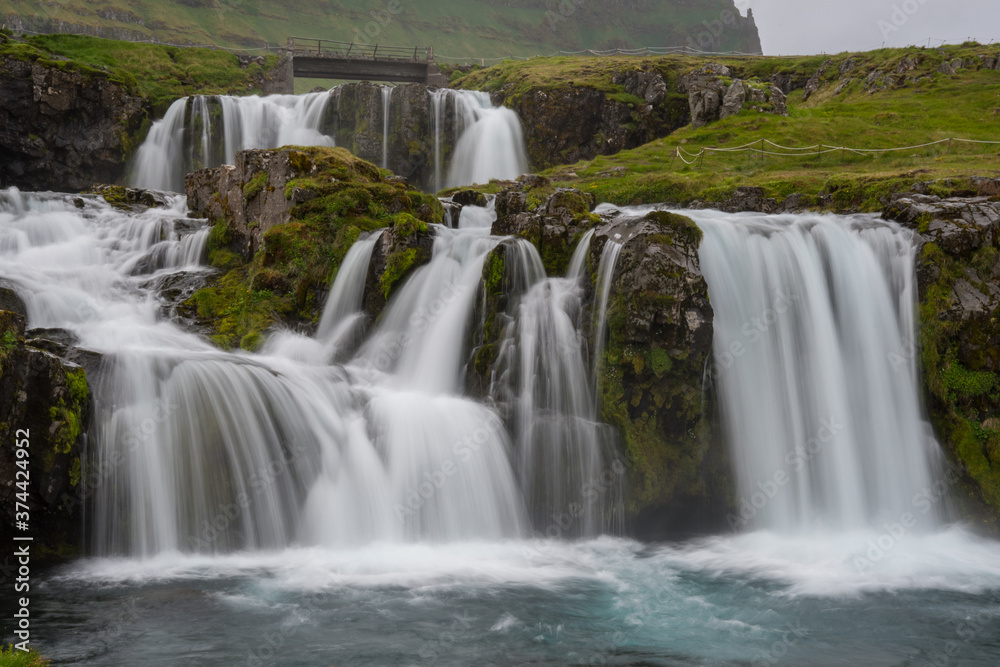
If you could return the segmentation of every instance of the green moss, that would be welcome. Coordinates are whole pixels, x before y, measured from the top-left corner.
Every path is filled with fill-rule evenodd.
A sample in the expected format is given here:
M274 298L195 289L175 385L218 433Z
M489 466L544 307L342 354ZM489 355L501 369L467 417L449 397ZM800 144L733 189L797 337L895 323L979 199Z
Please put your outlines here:
M85 372L82 368L69 370L66 373L67 384L70 394L71 400L78 405L84 405L87 401L89 392L88 389L88 384Z
M505 258L503 250L490 252L484 268L484 287L488 295L498 295L502 293L505 273Z
M243 195L248 200L257 196L267 185L269 177L269 173L266 171L260 171L248 182L243 187Z
M978 397L995 390L998 386L998 379L996 374L988 372L972 372L962 366L959 362L952 360L945 367L942 378L946 389L949 393L949 398L953 401Z
M418 234L426 234L428 230L427 224L407 213L399 213L395 218L393 228L399 238L404 238Z
M403 280L418 263L421 254L418 248L410 248L405 250L398 250L392 253L387 259L386 268L380 279L384 297L388 300L397 284Z
M660 377L671 370L672 366L672 361L669 355L666 351L659 348L651 348L648 353L649 366L653 373Z
M69 473L69 479L71 487L77 487L81 478L81 463L79 458L77 457L72 462Z
M232 251L233 235L224 221L214 226L208 239L211 264L228 272L197 293L183 306L210 326L214 343L225 348L257 349L263 340L263 332L279 323L315 323L320 313L317 292L328 286L353 243L364 233L392 225L405 236L428 233L427 223L442 219L443 208L434 206L420 193L408 192L404 184L385 180L377 167L355 157L342 148L296 147L285 149L295 172L306 175L288 181L286 195L296 186L313 191L315 197L292 208L289 222L266 230L258 253L246 263ZM397 256L392 268L400 274L386 279L390 289L405 271Z

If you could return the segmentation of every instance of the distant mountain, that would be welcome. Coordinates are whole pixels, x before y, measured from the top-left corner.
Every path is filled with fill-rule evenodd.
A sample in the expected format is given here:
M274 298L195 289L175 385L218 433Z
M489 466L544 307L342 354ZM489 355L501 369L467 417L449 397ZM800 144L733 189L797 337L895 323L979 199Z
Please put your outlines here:
M451 58L547 55L562 50L689 46L708 51L737 51L760 53L760 41L753 17L742 17L731 0L309 0L172 0L62 0L55 2L32 0L0 0L0 22L13 31L74 32L119 39L152 40L181 44L211 44L247 47L284 44L289 36L310 37L388 45L431 46L439 56Z

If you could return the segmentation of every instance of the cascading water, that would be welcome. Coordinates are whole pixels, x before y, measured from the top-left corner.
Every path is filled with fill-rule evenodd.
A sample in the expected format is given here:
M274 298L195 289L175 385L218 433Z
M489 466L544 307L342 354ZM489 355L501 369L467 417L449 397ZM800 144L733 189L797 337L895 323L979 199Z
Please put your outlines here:
M162 120L155 122L136 155L131 182L138 187L181 192L184 187L184 174L197 168L218 166L222 163L234 164L236 151L252 148L272 148L287 145L334 146L333 138L321 132L320 127L330 95L326 92L301 95L276 95L264 97L197 96L178 100L173 103ZM213 109L217 109L222 130L221 138L211 132ZM185 145L189 151L185 159Z
M450 91L445 89L431 91L431 111L433 119L434 135L433 139L434 161L434 192L440 192L444 187L442 170L445 112L448 96Z
M457 121L462 129L453 153L446 186L451 187L479 183L486 184L493 178L506 179L515 179L527 170L527 161L520 122L515 112L504 107L492 107L488 93L476 91L458 91L454 96Z
M393 86L383 86L381 91L382 93L382 116L383 122L382 137L383 141L382 148L382 160L381 164L382 168L388 168L388 155L390 119L391 98L393 90Z
M700 254L715 313L715 364L722 412L742 495L740 524L797 532L826 528L861 529L915 511L912 498L930 488L940 470L939 449L922 417L914 351L916 294L912 232L868 217L840 218L829 216L731 216L709 212L690 212L705 234ZM937 526L936 506L923 527Z
M821 447L773 498L767 525L795 532L762 531L666 544L644 544L608 536L578 541L522 539L530 531L584 535L607 524L609 516L580 517L558 506L577 492L595 448L580 276L587 275L587 238L578 247L567 278L546 277L525 242L492 238L473 206L464 208L459 230L438 230L432 259L404 283L358 351L344 343L328 363L338 326L359 316L358 292L376 237L358 241L340 267L317 338L274 332L261 354L223 352L165 318L153 279L207 271L193 264L204 252L205 222L186 219L183 198L139 214L125 214L90 196L30 195L0 191L0 273L25 298L31 327L66 327L105 359L92 381L96 405L87 502L97 522L87 528L97 555L51 569L32 569L31 622L47 655L60 664L396 664L553 664L661 662L692 664L891 664L923 659L988 667L1000 660L996 594L1000 589L1000 547L955 527L932 534L870 531L806 532L786 492L822 523L852 525L853 515L897 510L877 486L909 492L898 478L934 469L933 463L910 467L922 454L912 363L897 368L881 356L912 331L912 255L904 231L860 219L766 218L694 213L706 233L702 257L721 331L733 333L745 348L730 369L720 352L720 388L734 445L771 458L773 437L795 452L796 423L830 417L845 428ZM462 379L484 260L502 243L510 279L504 378L495 378L496 404L463 396ZM860 485L842 484L835 445L870 467ZM848 370L841 373L818 363L806 333L816 335ZM613 287L613 245L607 244L595 306ZM832 511L848 488L863 494L847 516ZM905 446L891 428L909 429L919 446ZM783 351L791 364L784 376L773 366ZM823 410L832 395L848 417ZM886 464L874 450L884 446L899 456ZM789 309L774 299L774 288L787 289ZM550 443L537 437L557 422ZM548 486L541 465L556 465ZM594 339L599 345L601 316L596 313ZM744 435L733 417L751 420ZM740 478L756 486L755 469Z
M197 169L235 163L237 151L253 148L275 148L287 145L334 146L338 128L327 112L331 99L336 112L333 117L339 119L343 90L339 86L330 91L303 95L276 95L264 97L196 96L178 100L171 105L162 120L155 122L136 155L132 169L131 182L137 187L174 191L183 191L185 174ZM494 178L513 179L528 170L523 138L517 115L509 109L492 107L488 94L471 91L427 89L431 116L431 155L408 157L415 163L433 159L433 175L426 180L436 189L488 181ZM392 106L393 86L382 86L380 90L381 108L373 118L382 118L381 151L373 147L365 157L387 169L393 160L389 150L393 144ZM445 141L455 145L452 150L446 150ZM448 159L451 165L444 177Z
M499 349L493 395L499 401L512 403L512 420L518 454L519 476L536 530L545 535L593 535L622 528L623 487L617 476L610 485L602 476L618 462L614 431L598 420L594 376L589 368L586 329L583 325L583 280L586 273L588 253L593 232L586 233L576 248L566 278L547 277L535 246L521 239L511 244L506 253L514 283L523 287L523 295L517 287L508 292L512 302L505 334ZM576 516L569 508L584 505L588 511ZM556 481L546 471L559 470L563 472Z

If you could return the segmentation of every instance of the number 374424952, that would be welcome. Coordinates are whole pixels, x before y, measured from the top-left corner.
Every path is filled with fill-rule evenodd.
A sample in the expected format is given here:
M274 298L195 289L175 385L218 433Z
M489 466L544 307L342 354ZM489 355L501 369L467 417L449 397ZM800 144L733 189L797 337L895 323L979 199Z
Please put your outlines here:
M30 460L30 434L28 429L21 429L16 431L15 436L16 465L15 484L17 488L15 508L15 520L18 526L26 531L29 518L28 493L30 478L29 464Z

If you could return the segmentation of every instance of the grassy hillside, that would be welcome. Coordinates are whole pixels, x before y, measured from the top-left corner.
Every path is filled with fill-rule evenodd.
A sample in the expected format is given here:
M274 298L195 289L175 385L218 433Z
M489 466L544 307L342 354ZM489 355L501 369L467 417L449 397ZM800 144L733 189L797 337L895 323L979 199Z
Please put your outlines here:
M9 56L25 60L38 60L86 72L104 72L111 79L148 98L154 115L161 115L173 100L191 94L247 94L259 91L262 79L268 66L276 62L278 56L268 56L263 66L256 62L242 63L237 56L225 51L197 48L179 48L69 35L45 35L26 38L22 41L0 35L0 58Z
M760 48L756 28L748 22L722 24L725 11L735 12L733 0L599 0L568 0L562 3L551 0L316 0L184 0L164 2L149 0L63 0L57 3L34 0L0 0L0 14L12 28L49 32L82 32L108 37L155 40L174 43L244 46L283 45L289 36L318 37L337 40L434 47L437 53L449 56L497 57L509 54L525 56L567 50L686 45L708 34L714 48L754 52ZM716 25L713 32L703 22Z
M789 117L747 111L696 130L689 126L642 147L544 172L560 184L584 188L613 203L689 202L694 199L722 201L738 186L759 185L779 200L790 193L836 194L834 204L880 210L879 198L891 189L908 188L913 182L952 178L960 190L962 180L974 175L1000 175L999 145L955 144L862 156L841 151L817 155L810 151L798 157L761 156L755 153L707 154L690 166L677 157L680 148L689 162L701 149L734 147L766 139L791 148L818 144L873 149L913 146L951 137L1000 142L1000 71L984 66L1000 56L1000 48L970 44L936 49L892 49L832 56L817 92L804 102L802 89L828 57L712 59L730 66L737 78L769 80L773 76L789 77L796 89L788 95ZM513 92L582 84L615 93L610 74L616 69L639 68L658 70L673 88L679 76L705 65L704 59L671 56L654 58L540 59L524 63L506 63L476 72L456 81L461 87L495 90L508 85ZM954 74L940 72L941 64L961 59L965 66ZM894 76L914 63L915 67L882 90L885 75ZM841 75L840 66L853 59L854 69ZM837 95L835 91L845 79L852 79ZM874 85L865 82L874 71ZM766 144L767 151L782 152Z

